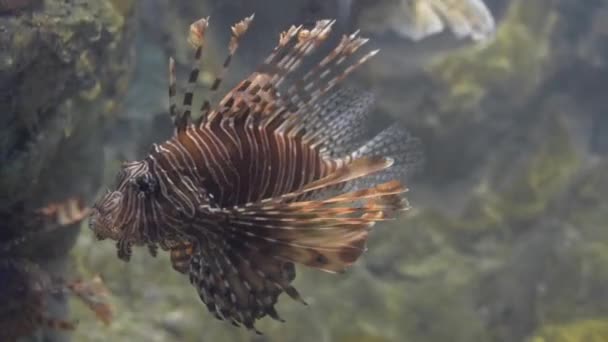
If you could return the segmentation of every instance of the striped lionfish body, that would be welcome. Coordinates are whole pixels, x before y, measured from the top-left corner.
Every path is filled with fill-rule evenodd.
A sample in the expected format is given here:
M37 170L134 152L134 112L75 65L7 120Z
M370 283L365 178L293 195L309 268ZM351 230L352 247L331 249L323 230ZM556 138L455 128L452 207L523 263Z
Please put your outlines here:
M397 126L390 126L375 136L367 137L364 123L372 101L369 94L335 86L377 51L355 56L366 40L355 34L345 36L335 49L296 80L294 75L304 58L309 55L328 37L333 21L321 20L310 30L292 27L280 35L279 43L258 69L231 90L214 107L205 99L197 119L191 119L193 92L198 77L207 19L202 19L191 25L189 40L195 48L195 63L190 75L181 110L177 110L174 61L169 62L170 88L170 113L175 126L174 137L156 146L143 161L125 163L118 177L116 189L106 194L93 208L91 227L98 237L116 240L119 257L128 261L132 245L146 245L154 255L159 247L170 252L173 269L188 275L202 300L216 317L254 330L254 321L267 315L281 321L273 306L282 292L304 303L292 284L296 263L331 272L341 272L356 261L364 251L369 231L375 222L391 218L408 206L403 194L406 190L401 181L420 161L419 142ZM233 25L228 54L222 72L226 70L242 36L252 22L253 16ZM222 77L217 77L210 90L218 89Z

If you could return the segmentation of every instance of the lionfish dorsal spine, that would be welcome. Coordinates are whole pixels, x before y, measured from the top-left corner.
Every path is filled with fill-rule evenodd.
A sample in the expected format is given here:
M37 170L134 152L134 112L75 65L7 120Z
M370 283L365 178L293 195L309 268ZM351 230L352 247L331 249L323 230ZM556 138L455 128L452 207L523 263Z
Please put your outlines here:
M231 36L228 47L228 53L224 60L221 70L216 76L210 87L210 92L216 92L219 88L223 80L225 74L229 68L234 55L238 48L240 40L248 30L254 18L254 13L250 16L245 18L231 27ZM212 121L219 113L216 111L211 111L211 107L208 98L204 100L201 110L201 115L199 119L195 124L196 126L200 127L208 121ZM191 32L196 32L196 30L191 30Z

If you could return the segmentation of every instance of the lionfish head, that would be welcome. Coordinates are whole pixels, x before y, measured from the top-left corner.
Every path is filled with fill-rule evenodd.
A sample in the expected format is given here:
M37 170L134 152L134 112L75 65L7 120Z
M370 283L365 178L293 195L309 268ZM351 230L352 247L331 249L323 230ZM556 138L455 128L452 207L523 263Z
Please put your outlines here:
M116 240L124 239L127 231L136 232L144 219L144 203L151 198L157 190L157 184L154 177L148 170L148 165L146 161L125 162L117 176L115 188L106 192L95 204L92 209L89 225L99 240L108 239ZM131 233L128 240L133 240L137 236Z

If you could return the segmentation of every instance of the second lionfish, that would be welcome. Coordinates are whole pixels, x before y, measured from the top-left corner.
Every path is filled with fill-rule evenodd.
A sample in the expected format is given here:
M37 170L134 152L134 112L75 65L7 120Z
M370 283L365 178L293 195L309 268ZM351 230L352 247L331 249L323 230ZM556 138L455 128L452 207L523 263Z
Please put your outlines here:
M191 118L194 88L197 82L208 20L203 18L191 25L189 40L195 49L195 58L180 110L176 103L175 63L171 58L169 65L170 114L175 127L174 137L156 146L144 160L124 163L114 191L109 191L93 207L91 226L98 238L116 240L119 259L128 260L133 245L146 245L154 256L158 248L169 251L173 268L189 276L201 299L216 317L253 330L255 321L267 315L281 321L274 307L280 294L284 292L293 299L304 302L291 283L295 277L295 263L330 272L341 272L354 263L364 251L369 232L375 222L389 219L408 208L403 180L421 162L419 142L395 124L370 137L365 126L372 101L370 94L348 88L337 89L337 84L377 52L358 53L367 40L355 34L344 36L337 46L317 63L296 75L296 70L328 37L334 20L319 20L313 28L291 27L280 35L278 45L255 71L231 90L215 106L204 100L197 118ZM220 75L227 69L243 35L252 21L253 16L233 25L228 55ZM216 91L222 81L219 75L210 88Z

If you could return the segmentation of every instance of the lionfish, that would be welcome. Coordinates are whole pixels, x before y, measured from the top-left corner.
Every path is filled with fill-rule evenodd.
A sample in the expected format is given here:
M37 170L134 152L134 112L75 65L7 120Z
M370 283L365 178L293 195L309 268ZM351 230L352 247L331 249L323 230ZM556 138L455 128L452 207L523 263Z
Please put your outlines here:
M364 125L372 102L372 95L349 88L337 88L338 83L375 54L376 50L357 56L357 52L367 41L356 32L343 37L337 46L315 65L305 69L302 77L296 77L296 70L329 36L334 20L320 20L310 29L293 26L280 34L278 44L257 70L240 82L213 106L205 98L197 118L192 115L193 92L197 82L208 21L207 17L190 25L189 41L196 48L181 111L176 104L175 61L169 58L169 112L174 125L174 135L162 144L154 144L148 156L141 161L125 162L117 176L116 189L108 192L93 206L90 225L97 238L116 240L118 258L128 261L133 246L147 246L153 256L161 249L169 252L172 266L178 272L186 274L210 312L218 318L256 331L254 323L266 315L283 322L274 307L281 292L305 304L299 293L291 284L295 277L295 263L330 272L341 272L354 263L364 251L369 232L375 222L389 219L409 207L404 195L407 190L400 180L417 168L421 160L419 141L397 125L390 126L374 136L369 136ZM210 89L217 90L243 35L254 19L250 16L232 26L228 56Z
M97 318L106 324L110 323L112 312L107 302L108 292L99 275L90 280L81 280L67 281L45 271L36 263L16 253L15 249L35 236L61 228L79 223L89 215L89 209L84 206L82 199L73 197L64 201L52 203L33 213L29 213L28 218L31 223L45 226L44 230L28 234L24 234L20 237L0 244L0 303L0 341L15 341L22 337L32 335L38 328L45 327L57 330L73 330L76 323L51 316L47 309L47 299L48 295L67 294L73 294L96 314Z

